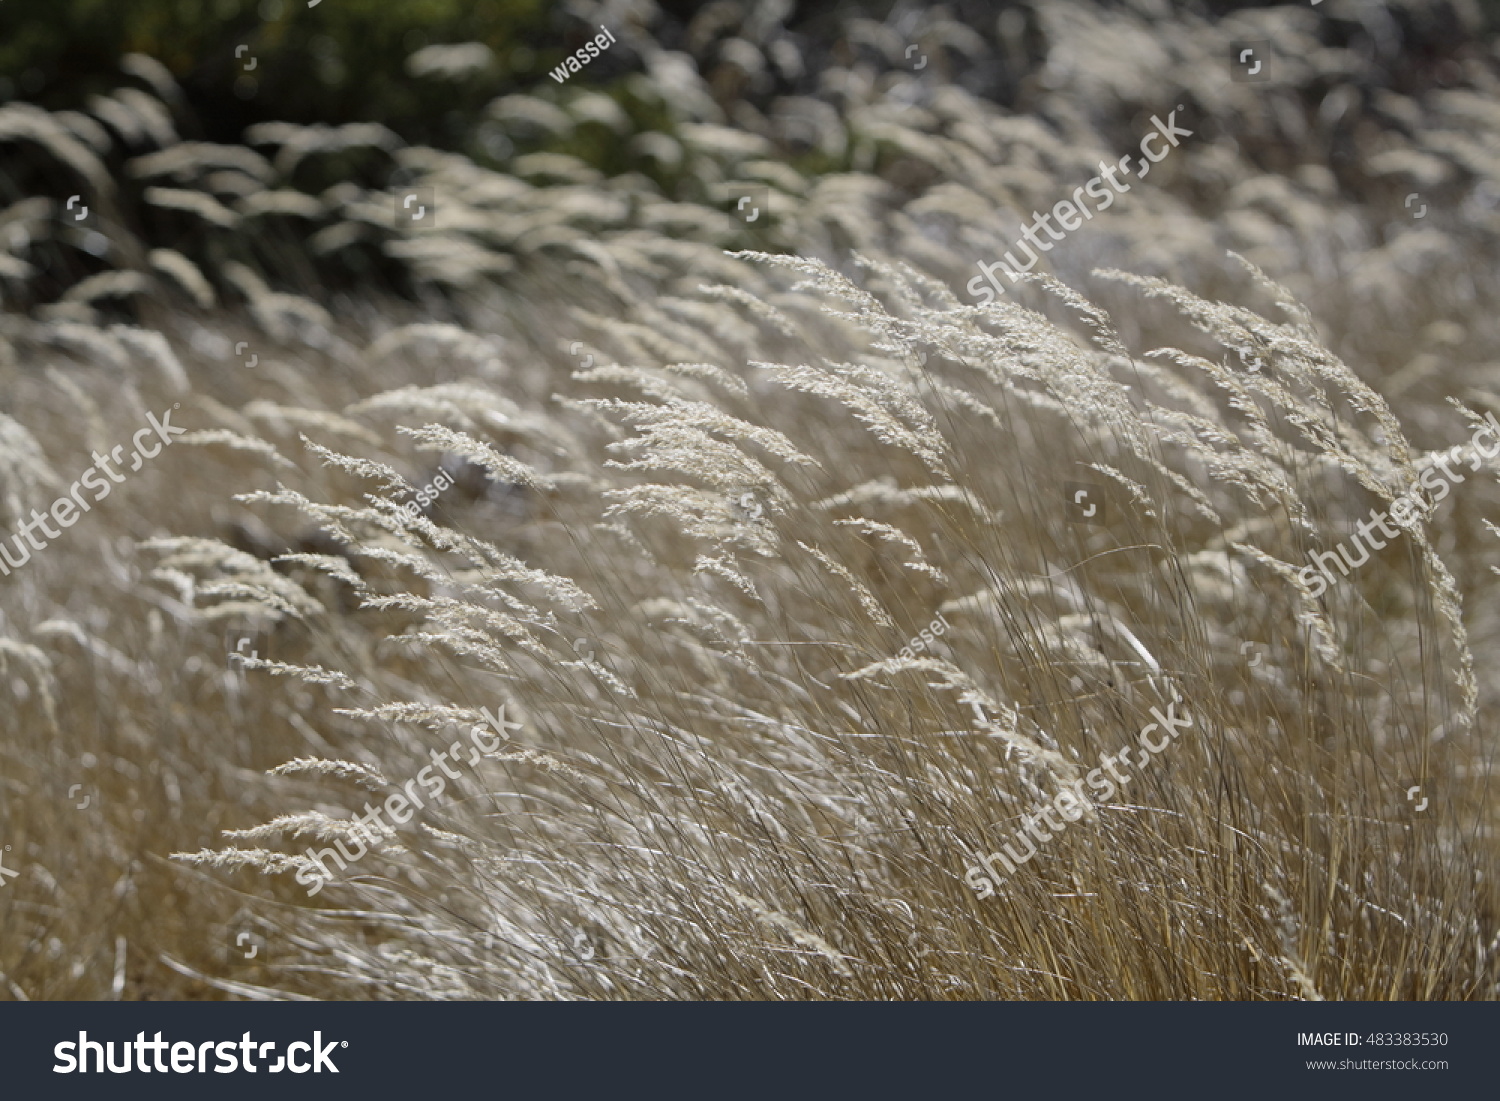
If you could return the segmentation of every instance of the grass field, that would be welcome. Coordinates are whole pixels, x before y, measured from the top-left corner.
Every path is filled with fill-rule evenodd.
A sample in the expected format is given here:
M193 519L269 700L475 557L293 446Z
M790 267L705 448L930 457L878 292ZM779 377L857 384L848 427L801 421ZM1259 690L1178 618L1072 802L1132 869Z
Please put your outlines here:
M0 139L0 998L1491 999L1500 981L1494 771L1500 701L1499 466L1481 426L1500 411L1500 45L1491 8L1436 0L1248 8L1043 1L1023 5L798 13L717 5L611 22L618 43L564 83L545 74L601 21L493 4L446 42L400 38L412 100L286 108L233 57L122 55L104 91L79 96L11 61ZM297 69L275 43L355 36L280 4L254 30L266 75ZM979 267L1026 251L1038 262L996 295ZM518 61L513 37L534 24L551 36ZM212 80L245 128L210 116Z

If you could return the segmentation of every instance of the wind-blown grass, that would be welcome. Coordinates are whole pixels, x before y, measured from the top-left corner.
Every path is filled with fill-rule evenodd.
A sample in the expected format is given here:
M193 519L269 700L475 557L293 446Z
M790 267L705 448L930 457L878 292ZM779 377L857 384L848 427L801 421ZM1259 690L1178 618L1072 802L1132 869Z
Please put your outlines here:
M142 234L138 285L100 284L3 320L5 523L13 528L88 454L168 397L193 432L0 591L6 865L24 871L0 896L0 984L14 996L813 998L1493 998L1499 978L1491 777L1496 697L1492 470L1470 478L1359 571L1315 598L1295 574L1369 511L1411 491L1432 454L1469 433L1446 399L1500 409L1481 347L1495 320L1423 285L1492 287L1493 229L1384 231L1375 199L1338 194L1314 171L1264 176L1212 138L1179 149L1135 202L1073 235L1051 274L986 307L956 292L1029 206L1054 200L1115 137L1104 123L1072 141L947 85L859 84L857 66L818 112L853 148L847 170L810 179L767 161L766 141L684 93L670 134L702 184L759 173L778 180L768 241L750 238L718 208L562 159L519 162L510 175L365 131L321 137L381 149L442 198L437 238L389 230L389 195L356 185L311 197L289 184L318 135L262 131L276 158L245 163L235 217L309 220L285 254L198 203L153 204L204 223L204 246ZM1174 698L1195 725L1112 799L1101 801L984 900L964 872L1013 836L1024 816L1134 737ZM306 860L502 701L521 729L311 901L294 879ZM408 300L299 285L297 265L368 249L415 289ZM145 166L207 196L227 157L168 143L182 160ZM1409 109L1464 120L1463 146L1500 126L1456 92L1435 92ZM1058 41L1080 50L1115 17L1044 7ZM58 158L93 168L65 120L18 113ZM1222 30L1191 23L1168 42L1184 82ZM1429 135L1408 138L1478 187L1487 165ZM568 97L496 107L496 117L557 120L544 109L604 112ZM157 317L114 312L143 286L178 297ZM1456 251L1432 268L1404 264L1431 231ZM1232 87L1244 134L1280 115ZM952 627L915 658L899 651L939 613ZM1100 523L1079 523L1066 486L1099 493ZM226 630L252 632L258 656L226 661ZM244 961L234 935L252 924L266 935L262 957ZM408 507L440 467L455 484L425 507ZM1319 286L1301 274L1325 262L1343 277ZM44 223L23 201L4 225ZM98 797L75 810L74 783Z

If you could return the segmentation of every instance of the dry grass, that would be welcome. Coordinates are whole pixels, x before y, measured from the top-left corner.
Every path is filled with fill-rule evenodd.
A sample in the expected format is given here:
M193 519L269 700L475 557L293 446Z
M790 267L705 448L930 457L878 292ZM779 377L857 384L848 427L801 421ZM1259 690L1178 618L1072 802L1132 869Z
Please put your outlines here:
M1359 572L1313 600L1292 575L1471 430L1445 399L1500 409L1493 367L1494 214L1472 206L1500 174L1474 151L1500 137L1493 56L1465 73L1473 88L1417 97L1360 155L1423 164L1467 197L1421 229L1389 228L1390 208L1342 196L1316 171L1262 174L1218 135L1286 122L1294 94L1197 76L1229 29L1187 23L1164 38L1168 69L1221 128L1174 153L1128 203L1073 236L1051 276L982 309L954 292L1015 239L1019 213L1051 204L1140 137L1070 111L1059 134L946 86L829 81L853 170L809 180L781 172L770 239L748 242L716 205L669 202L640 177L595 182L577 165L541 164L578 182L538 187L429 149L393 155L442 201L438 235L392 234L381 248L421 288L420 309L371 292L322 302L277 289L246 262L133 250L173 309L141 308L148 329L110 328L103 283L47 308L3 315L4 527L49 502L90 460L175 401L193 430L0 588L4 863L23 872L1 892L0 984L15 997L992 998L1493 998L1500 976L1491 764L1496 722L1494 470L1470 479ZM1124 744L1176 697L1195 725L1115 798L1098 802L987 900L964 884L964 871L1012 837L1026 814ZM502 701L521 729L310 901L294 879L309 844L322 848ZM675 131L702 182L771 174L761 136L729 127L704 93ZM319 202L313 250L348 248L389 215L389 196L352 187ZM1081 5L1046 6L1055 63L1122 29ZM289 131L239 217L303 201L272 184L318 145ZM1107 498L1102 524L1074 522L1068 484L1091 483ZM400 506L442 465L456 481L416 518ZM225 630L255 629L262 660L229 669ZM1129 101L1144 73L1121 71L1077 103ZM939 612L953 627L916 659L896 656ZM166 196L176 214L225 221L205 203ZM245 928L266 939L254 961L234 946ZM249 370L228 349L243 339L260 358ZM174 145L186 165L219 156ZM1280 14L1291 36L1315 16Z

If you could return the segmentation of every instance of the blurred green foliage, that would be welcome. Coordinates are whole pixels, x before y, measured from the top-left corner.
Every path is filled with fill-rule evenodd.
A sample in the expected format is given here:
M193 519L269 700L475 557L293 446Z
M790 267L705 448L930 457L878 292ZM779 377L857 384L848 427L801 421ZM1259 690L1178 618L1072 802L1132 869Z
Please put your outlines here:
M0 5L0 99L21 98L55 109L83 107L91 94L106 93L123 83L118 64L125 53L140 52L162 61L181 85L206 138L233 141L252 122L274 119L301 122L379 121L411 140L442 141L461 123L459 115L544 72L543 61L565 53L566 24L540 0L320 0L311 8L305 0L5 0ZM480 42L494 51L493 65L457 80L408 75L407 56L427 45ZM545 40L544 57L531 47Z

